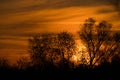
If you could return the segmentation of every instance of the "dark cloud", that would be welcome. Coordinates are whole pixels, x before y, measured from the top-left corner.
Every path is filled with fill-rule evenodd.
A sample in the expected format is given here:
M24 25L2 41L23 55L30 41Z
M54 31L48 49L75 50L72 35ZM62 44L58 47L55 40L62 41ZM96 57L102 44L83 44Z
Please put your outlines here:
M101 9L96 12L98 13L103 13L101 14L107 13L116 12L112 9Z
M0 36L7 36L5 35L10 36L30 36L30 34L31 33L27 32L33 29L37 27L34 27L37 25L35 24L24 24L20 23L22 24L18 23L20 24L7 24L9 25L5 24L7 25L2 25L0 28L1 29L0 32Z
M18 0L0 0L0 3L3 3L14 2Z
M105 4L104 1L96 0L84 0L86 1L80 0L59 0L58 2L54 3L54 5L55 3L54 8L61 8L68 7L81 6L95 6L98 5L96 6Z
M106 4L107 1L105 0L99 1L101 0L84 0L86 1L80 0L53 0L55 1L47 0L38 0L34 1L38 3L37 4L33 2L34 3L26 4L26 7L25 4L20 3L22 4L21 5L17 7L16 4L19 4L20 1L18 0L12 0L14 4L12 5L13 7L10 6L11 3L12 4L11 0L4 0L6 1L2 0L2 2L6 2L10 4L3 3L1 4L5 4L6 5L5 7L4 9L4 6L1 6L0 11L1 14L8 13L13 13L22 12L20 11L24 12L36 10L52 9L59 8L73 7L86 6L95 6L102 5ZM32 0L29 1L30 0L20 0L22 1L26 1L26 3L28 2L28 3ZM45 1L42 3L40 2ZM15 3L15 7L14 5ZM30 5L31 4L33 5ZM7 8L6 7L7 6Z
M0 41L0 50L3 49L14 49L12 50L16 49L20 49L18 48L23 49L27 48L27 46L18 44L6 43L1 43Z
M24 41L28 39L24 37L23 38L18 36L3 36L3 34L0 38L0 40L17 40Z

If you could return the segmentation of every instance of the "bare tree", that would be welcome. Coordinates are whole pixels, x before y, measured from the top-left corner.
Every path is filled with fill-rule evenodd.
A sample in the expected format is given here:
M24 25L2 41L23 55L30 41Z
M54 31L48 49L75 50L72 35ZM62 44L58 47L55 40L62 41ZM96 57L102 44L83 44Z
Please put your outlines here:
M58 45L61 51L62 60L63 61L61 62L66 64L67 62L69 66L70 59L75 52L75 40L73 35L67 32L62 32L58 34L58 37L59 45Z
M37 65L41 66L45 65L47 62L46 61L47 59L45 58L48 58L52 56L53 55L48 53L51 53L51 49L52 49L55 43L54 40L55 42L55 35L51 33L52 34L46 33L45 34L41 34L40 36L40 34L33 36L30 40L29 38L29 42L30 50L29 48L30 54L30 55L33 65L35 65L39 66Z
M112 25L105 21L102 21L98 24L96 24L94 19L92 18L90 18L86 20L83 26L82 30L79 31L79 34L80 38L83 42L87 49L87 51L89 58L89 67L93 67L97 64L99 64L107 60L108 62L110 59L115 53L119 48L120 47L117 47L119 42L117 40L119 39L115 40L116 39L115 36L117 34L113 34L111 30Z
M30 39L29 40L30 49L29 52L30 50L30 55L33 65L45 65L49 64L50 66L50 64L55 65L61 63L61 61L63 61L62 63L66 63L68 61L69 63L69 60L73 54L75 46L75 41L73 35L69 33L65 32L62 32L57 34L53 33L48 33L34 36Z

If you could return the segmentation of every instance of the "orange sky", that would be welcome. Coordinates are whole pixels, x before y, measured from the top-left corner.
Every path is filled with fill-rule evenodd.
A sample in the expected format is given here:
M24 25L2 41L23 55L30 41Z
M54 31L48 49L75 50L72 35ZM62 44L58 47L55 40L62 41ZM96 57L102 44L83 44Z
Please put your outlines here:
M110 4L108 0L104 0L100 1L96 0L84 0L86 1L80 0L51 0L53 1L47 0L1 0L0 3L0 56L4 56L10 59L11 62L15 62L20 56L25 56L27 52L28 46L27 40L31 34L38 33L49 32L53 32L68 31L74 33L75 33L79 30L80 26L84 21L86 19L90 17L92 17L96 19L97 21L106 20L111 23L113 24L113 29L118 30L120 30L120 26L119 28L120 22L120 17L114 6Z

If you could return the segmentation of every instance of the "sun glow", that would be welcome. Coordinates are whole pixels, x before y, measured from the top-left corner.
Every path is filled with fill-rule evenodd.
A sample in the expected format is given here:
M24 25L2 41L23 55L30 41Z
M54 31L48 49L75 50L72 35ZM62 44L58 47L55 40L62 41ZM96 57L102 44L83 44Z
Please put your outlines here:
M71 59L71 60L76 66L82 63L82 64L86 64L89 62L89 59L86 48L80 40L77 40L77 46L76 51L73 55ZM83 59L84 59L84 63L83 63Z

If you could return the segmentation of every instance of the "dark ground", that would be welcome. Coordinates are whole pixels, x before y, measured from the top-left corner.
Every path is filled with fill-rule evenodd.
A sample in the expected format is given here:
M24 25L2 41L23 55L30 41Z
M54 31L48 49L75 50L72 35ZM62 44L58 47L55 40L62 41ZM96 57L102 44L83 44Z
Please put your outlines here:
M12 68L6 68L4 67L0 69L0 80L120 80L120 64L111 64L109 65L105 65L93 68L84 67L78 66L80 67L70 69L66 68L60 68L50 67L42 69L41 68L37 68L37 69L34 67L29 67L23 70L22 69Z

